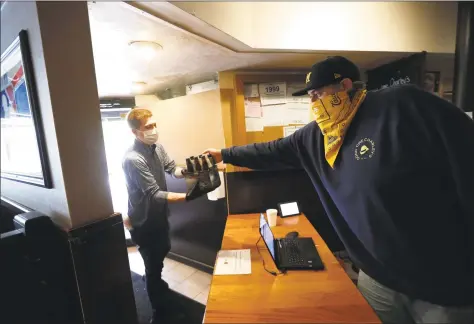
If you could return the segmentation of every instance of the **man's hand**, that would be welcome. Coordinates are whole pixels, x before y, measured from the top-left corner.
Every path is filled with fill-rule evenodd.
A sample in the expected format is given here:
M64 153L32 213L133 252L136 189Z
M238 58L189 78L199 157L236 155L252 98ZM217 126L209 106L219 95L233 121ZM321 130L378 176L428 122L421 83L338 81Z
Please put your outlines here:
M226 169L226 164L225 164L222 162L216 164L218 171L225 171Z
M179 202L186 201L186 194L184 193L179 193L169 192L167 197L168 202L172 203L175 202Z
M124 226L129 230L132 228L131 223L131 222L128 216L124 215L122 215L123 221Z
M221 150L219 149L210 148L206 150L201 154L210 154L214 159L216 163L218 163L222 161L222 157Z

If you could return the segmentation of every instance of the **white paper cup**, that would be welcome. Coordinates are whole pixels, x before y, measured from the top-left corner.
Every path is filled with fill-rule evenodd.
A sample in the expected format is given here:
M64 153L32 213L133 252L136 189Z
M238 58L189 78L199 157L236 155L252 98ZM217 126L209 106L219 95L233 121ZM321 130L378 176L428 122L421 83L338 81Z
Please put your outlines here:
M268 222L270 227L273 227L277 225L277 210L275 209L267 209L266 212Z

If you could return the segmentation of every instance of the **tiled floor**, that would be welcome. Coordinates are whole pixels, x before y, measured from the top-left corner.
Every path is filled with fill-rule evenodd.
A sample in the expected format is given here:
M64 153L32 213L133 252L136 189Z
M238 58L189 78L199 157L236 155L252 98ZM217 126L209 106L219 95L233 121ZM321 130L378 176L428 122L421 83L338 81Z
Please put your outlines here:
M203 304L206 305L212 276L209 274L193 268L186 265L167 258L164 263L163 277L169 285L171 289L178 292ZM129 247L128 252L130 267L131 271L143 275L145 272L143 261L136 247Z

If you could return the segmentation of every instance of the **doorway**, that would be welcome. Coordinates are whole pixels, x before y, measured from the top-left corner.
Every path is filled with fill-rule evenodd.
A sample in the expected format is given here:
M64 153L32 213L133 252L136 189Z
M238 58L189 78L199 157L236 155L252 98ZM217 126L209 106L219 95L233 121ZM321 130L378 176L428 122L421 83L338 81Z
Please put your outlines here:
M123 216L127 216L128 210L128 195L124 176L122 168L122 160L126 150L134 143L134 137L127 124L126 115L132 108L107 108L100 109L106 156L108 171L109 184L113 205L114 212L120 212ZM130 235L127 229L125 229L126 239L130 239Z

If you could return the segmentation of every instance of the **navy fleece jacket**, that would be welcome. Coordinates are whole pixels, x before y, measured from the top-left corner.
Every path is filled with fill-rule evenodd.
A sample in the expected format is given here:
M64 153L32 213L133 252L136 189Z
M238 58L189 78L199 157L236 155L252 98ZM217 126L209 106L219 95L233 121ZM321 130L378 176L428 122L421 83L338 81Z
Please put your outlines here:
M330 220L356 265L371 277L388 287L411 297L446 306L465 305L473 302L474 266L474 121L458 108L440 98L408 84L368 93L349 128L333 169L327 163L324 156L323 137L316 123L312 122L288 137L270 142L223 149L222 154L225 163L257 169L303 168L311 179Z

